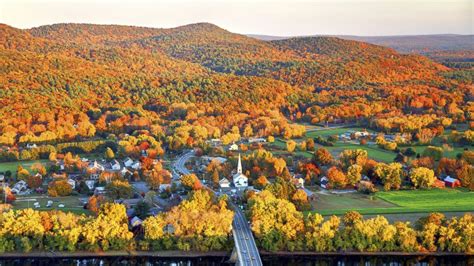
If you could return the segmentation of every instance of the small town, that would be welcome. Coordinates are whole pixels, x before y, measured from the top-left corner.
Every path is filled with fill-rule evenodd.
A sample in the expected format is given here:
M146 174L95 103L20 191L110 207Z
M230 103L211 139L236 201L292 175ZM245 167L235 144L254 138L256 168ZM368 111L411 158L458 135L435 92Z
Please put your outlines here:
M474 56L472 0L359 1L213 0L173 1L92 0L82 1L46 0L1 0L0 13L0 265L187 265L279 266L284 265L414 265L418 266L453 265L474 265Z

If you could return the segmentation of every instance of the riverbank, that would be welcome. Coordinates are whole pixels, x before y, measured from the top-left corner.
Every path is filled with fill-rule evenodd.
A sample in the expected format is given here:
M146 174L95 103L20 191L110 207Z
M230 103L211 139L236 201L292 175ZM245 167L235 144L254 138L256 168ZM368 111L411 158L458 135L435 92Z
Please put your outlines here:
M261 256L267 256L290 257L300 257L313 256L389 256L393 257L398 256L430 256L434 257L443 256L473 256L474 254L463 253L443 252L368 252L350 251L328 252L320 252L298 251L278 251L276 252L260 251Z
M70 252L64 251L60 252L48 251L33 251L28 253L18 252L10 252L0 253L0 259L13 258L96 258L119 257L123 257L127 258L138 257L167 258L200 258L223 257L229 257L231 253L224 251L211 251L207 252L189 251L114 251L98 252L78 251Z
M70 252L64 251L60 252L48 251L35 251L26 253L18 252L10 252L0 253L0 259L5 258L87 258L126 257L145 257L168 258L195 258L218 257L230 257L230 252L222 251L211 251L207 252L191 251L181 251L178 250L174 251L114 251L98 252L78 251ZM431 256L435 257L442 256L473 256L474 254L446 252L366 252L350 251L330 252L286 251L271 252L265 251L259 251L261 256L295 257L318 256L392 256Z

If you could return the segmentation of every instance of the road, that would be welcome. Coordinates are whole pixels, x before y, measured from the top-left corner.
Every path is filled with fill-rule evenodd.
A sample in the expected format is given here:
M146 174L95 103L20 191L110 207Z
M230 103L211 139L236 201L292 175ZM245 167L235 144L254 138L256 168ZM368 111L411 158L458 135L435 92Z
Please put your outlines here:
M234 206L234 211L233 230L232 228L234 239L235 245L238 257L239 265L263 265L252 233L249 225L244 215L240 209L236 206Z
M239 265L251 265L259 266L263 264L260 257L259 252L252 234L250 226L241 210L235 204L231 203L231 204L234 209L234 216L232 230L234 238L235 246L237 252ZM173 174L179 177L181 175L186 175L191 173L185 166L186 162L195 155L193 151L188 151L176 159L173 164Z
M192 173L185 167L185 163L192 157L194 156L194 150L192 150L185 153L176 160L173 164L173 174L176 175L180 176L181 175L187 175Z

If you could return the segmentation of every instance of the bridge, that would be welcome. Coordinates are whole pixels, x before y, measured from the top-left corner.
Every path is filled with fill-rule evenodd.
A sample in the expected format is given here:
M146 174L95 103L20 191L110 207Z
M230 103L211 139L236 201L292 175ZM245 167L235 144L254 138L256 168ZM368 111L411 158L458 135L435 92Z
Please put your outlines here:
M234 217L232 225L232 230L235 246L231 256L231 261L235 262L238 265L242 265L259 266L263 265L250 227L245 216L238 206L237 206L231 202L230 203L234 210ZM191 173L185 166L186 162L192 157L194 156L194 151L189 151L177 158L173 164L173 171L175 175L186 175Z

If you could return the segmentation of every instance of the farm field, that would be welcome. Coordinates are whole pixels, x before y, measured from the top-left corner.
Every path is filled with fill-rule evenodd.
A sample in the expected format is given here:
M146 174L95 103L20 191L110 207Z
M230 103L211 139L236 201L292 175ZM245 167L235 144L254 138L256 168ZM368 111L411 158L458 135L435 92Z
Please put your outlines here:
M359 143L338 141L332 146L323 146L316 143L317 147L323 147L330 151L335 158L345 149L362 149L367 151L370 158L378 161L387 162L393 162L397 154L396 152L385 150L373 144L359 145ZM344 128L327 128L329 129L322 128L319 130L311 131L306 133L306 138L314 138L317 136L327 137L333 135L339 135L347 132L348 131L360 131L365 130L365 128L359 127L346 127ZM451 149L453 150L445 151L444 157L455 158L458 154L463 152L465 148L459 147L455 147ZM276 148L286 152L286 140L277 138L271 145ZM401 146L400 149L405 149L410 147L414 149L416 153L422 154L423 152L429 145L415 145L411 146ZM310 152L296 150L294 154L308 158L312 157L312 153ZM439 139L435 138L432 145L437 146L441 146L441 143ZM300 142L304 139L295 139L296 142ZM373 130L367 129L368 132L377 132Z
M463 191L456 189L434 189L430 190L414 190L400 191L378 192L372 197L358 193L342 194L339 195L333 194L326 195L318 194L319 198L314 204L314 211L326 215L341 215L348 211L353 210L360 212L362 214L386 214L409 213L451 212L467 212L474 211L474 192Z

